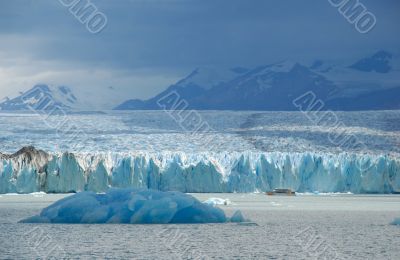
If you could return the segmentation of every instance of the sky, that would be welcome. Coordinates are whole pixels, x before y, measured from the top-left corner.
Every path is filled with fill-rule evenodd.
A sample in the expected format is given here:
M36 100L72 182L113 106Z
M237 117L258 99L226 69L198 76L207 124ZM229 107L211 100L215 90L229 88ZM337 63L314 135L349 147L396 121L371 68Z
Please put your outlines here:
M400 44L400 0L359 0L376 18L376 26L366 34L359 33L328 0L121 0L90 0L107 19L106 27L100 32L93 34L88 31L85 24L80 23L63 3L72 0L0 0L0 99L5 96L14 96L38 83L72 86L91 89L114 86L125 89L130 98L147 98L159 92L199 67L252 67L284 60L309 61L315 59L357 59L381 49L398 51Z

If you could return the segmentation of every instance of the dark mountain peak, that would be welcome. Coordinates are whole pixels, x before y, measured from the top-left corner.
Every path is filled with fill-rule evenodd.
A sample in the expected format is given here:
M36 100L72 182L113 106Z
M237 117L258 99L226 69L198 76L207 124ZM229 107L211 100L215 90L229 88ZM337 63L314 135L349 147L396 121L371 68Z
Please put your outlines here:
M63 86L59 86L58 88L62 93L66 95L72 92L69 87Z
M199 72L199 68L197 68L193 70L189 75L178 81L175 85L182 85L186 82L190 80L192 78L196 76Z
M366 58L364 58L351 65L350 68L366 72L388 73L391 69L392 68L390 63L392 59L393 55L386 51L382 50L377 52L371 56Z
M189 88L200 88L208 90L223 83L227 82L235 78L248 70L242 69L234 69L236 70L222 68L210 67L203 67L201 68L197 68L193 71L187 76L173 85L174 86Z
M312 69L312 70L321 68L321 66L325 63L321 60L315 60L311 66L310 65L310 69Z
M390 59L394 56L392 54L384 50L381 50L377 52L372 56L372 58L377 59Z
M35 85L30 89L22 93L19 94L24 95L30 95L30 94L35 92L50 93L51 91L48 85L44 84L37 84Z
M299 63L291 60L285 60L268 66L272 70L276 72L288 72L292 70L292 69Z
M295 63L292 68L289 72L292 73L312 73L309 69L309 68L299 63Z

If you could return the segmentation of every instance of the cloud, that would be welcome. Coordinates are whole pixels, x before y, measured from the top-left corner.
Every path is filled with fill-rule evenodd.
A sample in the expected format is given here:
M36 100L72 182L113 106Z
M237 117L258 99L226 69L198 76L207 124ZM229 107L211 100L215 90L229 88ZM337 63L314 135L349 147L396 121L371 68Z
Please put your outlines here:
M58 1L46 0L0 0L0 96L9 95L31 86L35 81L51 81L60 84L72 84L97 86L120 84L125 88L132 88L132 97L145 97L167 86L196 67L207 66L254 66L285 59L298 60L320 58L341 58L351 56L360 56L377 49L391 48L399 46L400 3L394 0L384 0L380 1L362 0L363 4L377 16L377 26L371 32L365 35L360 34L326 1L309 0L305 1L287 0L278 1L264 0L245 1L237 0L168 0L92 1L108 18L107 27L98 34L92 34L62 5ZM138 84L145 86L139 89Z

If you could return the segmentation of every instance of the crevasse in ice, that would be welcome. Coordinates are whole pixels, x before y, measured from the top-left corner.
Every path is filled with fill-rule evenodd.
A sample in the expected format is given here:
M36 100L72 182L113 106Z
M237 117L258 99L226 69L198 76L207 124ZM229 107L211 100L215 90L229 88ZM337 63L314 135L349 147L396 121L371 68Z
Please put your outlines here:
M145 188L164 191L199 192L250 192L265 191L277 188L288 188L300 192L341 192L364 193L391 193L400 191L400 159L388 156L348 154L302 153L234 153L202 153L192 154L173 152L148 153L142 152L125 154L117 153L89 154L50 154L34 150L10 156L0 155L0 193L27 193L43 191L49 193L60 193L86 191L103 192L111 187L124 188Z

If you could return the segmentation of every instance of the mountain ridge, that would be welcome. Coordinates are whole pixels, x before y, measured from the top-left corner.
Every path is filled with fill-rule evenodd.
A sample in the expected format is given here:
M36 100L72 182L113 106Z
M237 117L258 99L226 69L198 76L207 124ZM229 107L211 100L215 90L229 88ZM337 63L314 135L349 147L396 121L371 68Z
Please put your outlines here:
M258 110L275 111L280 110L295 111L296 107L292 104L295 98L309 91L313 92L319 100L323 100L325 104L324 109L344 110L393 109L400 109L399 95L400 91L400 75L399 70L395 70L397 64L392 64L394 55L385 51L378 51L372 55L358 60L349 65L338 66L326 63L321 60L317 60L309 66L293 61L283 61L250 69L245 69L229 80L222 80L212 87L204 87L196 82L190 82L194 75L198 75L199 71L195 70L187 77L168 88L152 98L145 100L136 99L128 100L117 106L114 110L157 110L162 109L156 102L173 91L179 94L180 98L186 101L190 109L209 110ZM181 82L185 82L184 87Z
M158 105L157 101L172 92L176 92L182 100L186 101L189 109L208 110L255 110L276 111L281 110L296 111L293 100L308 91L313 91L317 98L325 102L325 109L343 110L394 109L400 109L400 71L400 57L389 52L381 50L346 64L328 62L320 59L315 60L308 65L295 61L286 60L250 68L240 67L221 68L211 67L197 68L187 75L156 95L146 100L136 99L126 99L127 93L111 87L89 91L83 88L75 89L65 86L55 86L43 84L36 85L31 89L14 98L4 97L0 102L0 110L10 111L21 110L44 109L47 98L52 101L47 110L57 107L70 111L98 111L111 109L118 110L159 110L163 108Z

